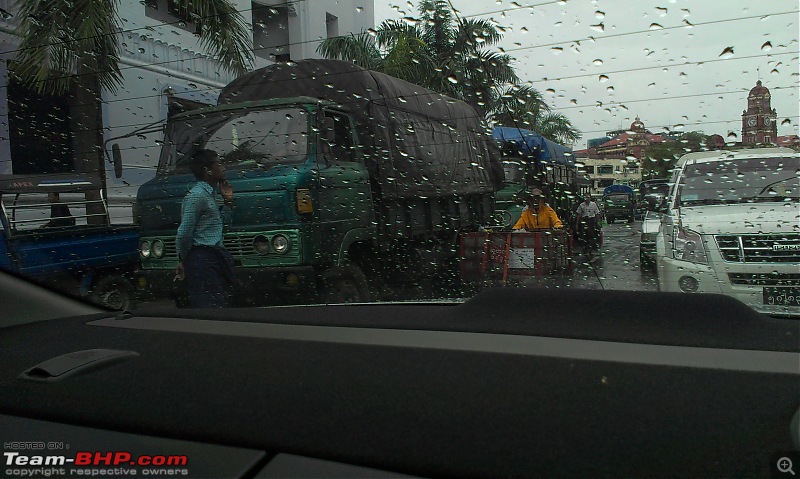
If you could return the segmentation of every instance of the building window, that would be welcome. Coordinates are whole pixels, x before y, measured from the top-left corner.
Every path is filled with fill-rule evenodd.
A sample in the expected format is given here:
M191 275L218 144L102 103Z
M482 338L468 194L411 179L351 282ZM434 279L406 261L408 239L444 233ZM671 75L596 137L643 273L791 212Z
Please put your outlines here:
M327 38L331 38L339 36L338 17L329 13L326 13L326 26Z
M176 0L144 0L145 10L145 16L152 18L189 31L199 35L202 28L202 22L200 18L191 8L183 6Z
M75 171L73 159L73 137L70 119L69 94L54 96L38 93L24 86L10 70L7 85L9 140L13 174L43 174L71 172ZM8 69L13 70L13 62Z
M765 136L764 139L764 143L770 143L772 142L771 137L772 136Z
M254 52L256 56L274 61L289 61L290 49L289 51L290 36L289 23L290 9L285 4L281 6L270 6L252 3L253 29L253 38Z
M612 165L600 165L602 166L598 166L598 174L601 175L612 175L614 170Z

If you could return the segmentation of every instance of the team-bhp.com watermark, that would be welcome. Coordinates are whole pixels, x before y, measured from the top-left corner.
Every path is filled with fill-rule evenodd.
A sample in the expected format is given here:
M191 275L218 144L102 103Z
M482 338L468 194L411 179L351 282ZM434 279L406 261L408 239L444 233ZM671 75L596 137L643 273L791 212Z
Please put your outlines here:
M3 471L6 477L81 477L85 476L98 478L133 477L152 477L189 476L188 459L186 455L135 455L126 451L80 451L69 454L30 454L30 450L36 449L29 443L22 447L20 443L6 443L3 455ZM49 448L42 443L41 449L69 449L69 447ZM12 452L7 449L17 449Z

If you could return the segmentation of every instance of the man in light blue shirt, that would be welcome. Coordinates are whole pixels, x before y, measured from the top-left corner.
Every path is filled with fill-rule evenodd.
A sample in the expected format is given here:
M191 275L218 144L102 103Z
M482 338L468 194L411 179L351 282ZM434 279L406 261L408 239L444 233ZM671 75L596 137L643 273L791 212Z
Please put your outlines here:
M176 277L186 279L190 307L225 307L229 305L232 288L236 281L231 254L223 247L223 229L225 224L230 224L233 204L233 190L224 175L225 171L215 151L204 149L196 152L191 158L190 167L198 182L187 194L182 202L181 223L176 234L176 247L180 263L176 270ZM218 206L214 189L219 186L224 205Z

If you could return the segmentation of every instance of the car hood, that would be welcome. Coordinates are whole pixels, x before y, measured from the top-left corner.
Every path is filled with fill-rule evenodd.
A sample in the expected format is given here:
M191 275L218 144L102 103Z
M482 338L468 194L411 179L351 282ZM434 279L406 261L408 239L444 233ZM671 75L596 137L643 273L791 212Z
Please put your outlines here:
M796 234L800 233L800 204L796 202L774 202L768 203L729 204L692 207L685 207L680 209L680 222L683 227L703 234L721 234L792 233Z

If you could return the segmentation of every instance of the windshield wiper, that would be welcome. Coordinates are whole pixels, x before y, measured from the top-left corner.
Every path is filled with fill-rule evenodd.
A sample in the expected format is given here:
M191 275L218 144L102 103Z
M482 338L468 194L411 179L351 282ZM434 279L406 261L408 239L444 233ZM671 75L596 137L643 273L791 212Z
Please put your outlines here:
M790 180L794 180L798 182L800 182L800 178L796 177L788 177L774 182L769 184L762 188L756 196L757 197L759 197L764 193L771 188L776 185Z

